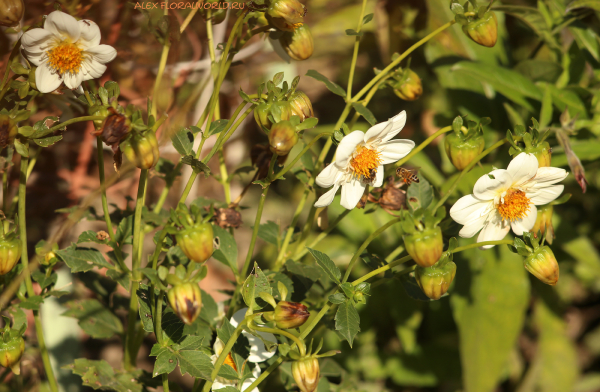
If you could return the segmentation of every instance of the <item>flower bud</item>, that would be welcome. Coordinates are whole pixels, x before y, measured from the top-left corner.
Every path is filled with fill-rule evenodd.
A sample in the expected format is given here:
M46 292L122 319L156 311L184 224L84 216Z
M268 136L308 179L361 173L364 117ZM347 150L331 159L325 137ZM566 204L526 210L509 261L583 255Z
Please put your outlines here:
M292 374L301 392L314 392L317 388L320 376L320 369L318 359L314 357L307 357L297 361L292 364Z
M131 130L131 122L125 115L118 113L114 108L108 108L100 107L95 109L89 114L96 116L106 115L105 120L101 121L98 127L97 120L93 122L96 127L96 131L92 132L93 135L100 136L103 142L110 146L118 146L121 141L126 138Z
M274 320L278 328L283 329L291 329L299 327L304 324L310 315L306 306L300 303L284 301L280 301L277 305L274 311Z
M200 12L206 20L208 16L208 9L204 9L204 4L211 4L212 11L211 14L211 24L216 25L222 23L225 19L229 5L222 3L227 3L227 0L206 0L200 4L202 8ZM214 9L212 8L212 4L216 4Z
M544 142L534 147L526 147L523 152L533 154L537 158L538 162L538 167L549 167L551 163L551 158L552 150L548 142Z
M176 285L170 290L168 292L168 297L170 305L181 320L187 325L191 325L200 313L202 305L201 292L197 283L181 283Z
M23 15L24 11L24 5L22 0L0 0L0 25L7 27L14 27L18 25Z
M16 123L9 115L5 114L0 114L0 150L12 144L18 132L18 128Z
M416 280L419 286L426 296L433 300L437 300L446 293L456 274L456 264L451 261L444 263L441 261L433 266L432 267L424 268L417 266L415 273ZM444 264L439 267L437 264Z
M288 121L282 121L272 126L269 136L270 151L279 156L284 156L288 154L298 141L298 135L293 125Z
M271 104L269 103L260 103L254 110L254 116L256 122L260 128L267 131L271 129L272 124L268 117L270 112Z
M222 228L239 228L242 223L242 218L240 212L232 208L219 208L215 210L215 223Z
M11 271L17 263L20 258L21 254L21 240L15 237L14 234L10 234L4 238L0 238L0 275L4 275Z
M399 80L397 79L391 82L392 87L395 94L400 98L407 101L412 101L417 99L421 96L423 91L422 84L420 77L412 70L406 69L407 75L403 77Z
M271 24L277 28L284 31L293 31L295 27L296 27L303 22L303 18L306 13L305 7L297 0L272 0L270 5L265 15Z
M527 270L542 282L552 286L556 285L559 278L559 267L556 259L551 249L547 246L543 246L532 252L525 260L524 265Z
M290 119L294 114L291 103L287 101L279 101L274 103L273 103L271 108L271 112L274 116L275 121L277 121L277 116L276 118L275 113L279 113L279 120L286 121Z
M293 114L299 117L303 121L307 118L314 117L314 113L313 108L311 102L305 93L298 91L291 95L289 102Z
M413 234L408 234L403 237L406 250L413 259L419 266L424 268L432 266L440 259L443 249L443 242L441 229L439 226L432 229L426 229L421 232L417 232Z
M100 116L105 118L98 120L94 120L93 123L96 130L100 130L103 126L107 117L109 117L110 113L107 107L103 106L91 106L88 111L91 116ZM119 117L111 119L113 121L121 119ZM118 115L124 118L126 116ZM114 113L116 111L113 109ZM125 133L129 132L127 130ZM125 119L122 120L125 122ZM114 125L111 126L114 128Z
M552 244L554 237L554 231L552 223L553 209L553 205L547 205L543 206L539 206L537 209L537 217L534 226L530 231L537 240L538 238L538 231L543 238L545 236L546 242Z
M175 236L178 244L186 256L191 260L198 263L202 263L209 259L214 251L213 247L214 235L212 226L208 223L201 223L182 230Z
M492 47L496 44L497 38L497 29L498 23L494 12L488 10L483 17L467 24L462 27L463 32L473 41L483 46Z
M54 259L56 263L56 256L55 252L51 251L50 251L46 253L40 262L40 264L47 266L53 264L52 261Z
M151 130L142 133L134 132L120 144L120 148L127 158L136 166L141 169L149 169L155 166L159 158L158 142L155 133Z
M482 135L477 135L468 139L464 140L458 135L455 133L451 133L446 136L444 143L447 155L454 166L460 171L464 170L485 148L485 141Z
M20 360L25 348L25 342L21 336L16 336L9 338L8 343L3 340L0 340L0 365L4 367L10 367L15 375L20 375Z
M399 189L395 187L393 182L393 178L389 181L383 190L381 196L376 202L384 209L388 211L398 211L402 209L406 209L406 191Z
M312 56L314 49L314 44L313 37L310 30L306 24L302 24L294 29L292 32L287 32L282 35L279 40L283 48L286 52L293 60L300 61L305 60Z

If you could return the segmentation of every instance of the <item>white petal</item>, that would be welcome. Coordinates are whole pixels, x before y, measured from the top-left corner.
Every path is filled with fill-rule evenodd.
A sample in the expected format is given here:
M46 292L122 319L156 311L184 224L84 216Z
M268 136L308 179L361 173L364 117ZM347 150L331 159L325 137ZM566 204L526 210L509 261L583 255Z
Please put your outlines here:
M97 61L104 64L110 62L116 57L117 53L115 49L111 46L107 45L99 45L88 49L84 51L86 55L91 55L92 58Z
M562 193L564 189L564 185L555 185L546 187L532 191L532 190L526 192L526 195L531 201L534 205L544 205L549 203L557 199Z
M330 187L334 184L336 179L341 172L336 166L335 164L331 164L321 171L321 172L316 178L316 183L320 186L326 188Z
M383 166L379 166L376 173L376 177L374 183L373 182L373 187L377 188L382 186L384 178L384 170Z
M390 121L379 123L369 128L365 134L364 139L367 143L371 143L377 141L377 140L381 141L388 133L392 131L393 123L390 119Z
M380 145L381 155L382 160L381 164L385 165L386 164L394 163L409 154L412 149L414 148L415 144L412 140L404 139L396 139L398 140L393 140Z
M48 93L53 91L57 89L61 84L62 80L58 74L53 71L45 64L44 64L36 69L36 84L39 91L43 93Z
M488 217L487 215L482 215L468 222L459 232L459 236L463 238L470 238L479 232L483 228Z
M80 37L78 43L81 49L85 50L99 45L101 38L101 33L99 28L97 24L90 20L80 20L78 22L81 32Z
M79 24L73 16L59 11L54 11L47 16L44 26L44 29L48 30L55 35L59 36L63 39L69 39L73 42L76 42L80 36L80 29Z
M530 231L533 227L535 223L537 216L537 208L531 205L526 217L511 222L512 231L519 236L523 235L523 231L524 232Z
M390 120L394 122L393 123L392 131L387 134L383 139L384 142L389 140L396 136L404 127L406 123L406 113L407 112L403 111L397 115Z
M478 199L471 195L467 195L460 198L451 208L449 213L453 220L460 224L466 225L482 216L485 210L489 207L492 202Z
M49 43L55 36L49 31L45 29L39 28L35 28L25 32L21 38L21 44L23 49L27 52L31 52L38 53L45 52Z
M354 179L342 185L341 199L340 203L343 207L347 209L354 209L360 200L364 193L365 185L361 181Z
M225 388L229 386L233 386L233 384L225 384L220 382L216 380L215 380L212 385L212 389L213 391L217 391L217 390Z
M81 84L83 80L83 73L79 72L74 74L68 73L64 74L63 78L64 80L65 86L73 90L73 89L77 89Z
M537 171L534 179L535 183L534 187L539 188L546 186L552 185L564 179L568 176L568 172L564 169L552 167L540 167Z
M538 162L536 157L533 154L521 153L515 157L509 164L506 171L509 173L512 179L512 185L516 187L528 181L537 174L538 166Z
M274 355L276 350L269 352L266 349L264 344L261 339L247 332L243 332L244 335L248 340L250 344L250 356L248 357L248 361L253 362L261 362L270 358ZM244 319L248 308L243 308L239 310L231 317L230 322L232 326L237 327ZM266 340L277 343L276 337L272 333L256 332L259 334Z
M360 131L354 131L344 137L338 146L336 153L336 158L335 163L340 169L344 169L347 165L349 161L356 149L359 144L364 142L364 138L365 134Z
M477 239L477 242L481 242L502 240L510 230L510 225L498 219L492 219L494 220L489 220L480 233ZM484 249L489 249L495 245L486 245L479 248Z
M107 66L91 58L88 58L83 61L81 70L79 71L83 73L83 80L89 80L93 79L98 78L103 75L107 68Z
M497 195L511 186L511 178L507 171L502 169L497 169L480 177L476 183L475 182L473 193L476 198L483 200L493 200ZM491 175L495 178L490 178Z
M246 389L257 379L255 378L249 378L245 380L242 385L241 391L246 391ZM259 392L259 390L257 387L253 389L252 390L251 392Z
M325 193L315 202L314 207L318 208L327 206L331 204L340 186L340 185L335 184L332 189Z

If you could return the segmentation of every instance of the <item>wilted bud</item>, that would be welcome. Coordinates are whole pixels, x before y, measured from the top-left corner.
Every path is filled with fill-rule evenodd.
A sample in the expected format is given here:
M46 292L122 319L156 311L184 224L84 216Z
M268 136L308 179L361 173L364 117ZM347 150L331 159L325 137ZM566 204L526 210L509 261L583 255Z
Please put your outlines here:
M406 209L406 191L398 189L394 186L392 182L388 182L388 185L384 189L381 196L378 201L378 203L383 209L391 211L397 211L402 209Z
M297 361L292 364L292 374L301 392L314 392L317 388L320 377L320 369L318 359L314 357L307 357Z
M559 267L556 259L551 249L547 246L543 246L532 252L525 260L524 265L527 270L542 282L552 286L556 285L559 278Z
M312 56L314 49L314 44L313 37L310 30L306 24L302 24L296 28L291 32L287 32L282 35L279 40L283 48L286 52L293 60L300 61L305 60Z
M292 94L288 102L294 115L299 116L302 122L307 118L314 117L314 113L313 108L311 102L305 93L298 91Z
M14 27L18 25L23 15L24 11L24 5L22 0L0 0L0 25L8 27Z
M497 38L497 29L498 23L494 12L490 11L485 13L483 17L462 26L463 32L473 41L483 46L492 47L496 44Z
M201 292L197 283L181 283L176 285L170 290L168 292L168 296L169 302L174 311L181 320L187 325L191 325L200 313L202 305Z
M557 141L558 140L562 147L563 146L568 163L576 180L582 189L582 192L585 193L587 189L587 181L585 175L585 171L583 166L580 160L571 147L569 138L567 134L563 129L556 130ZM564 116L565 112L568 116L568 111L565 111Z
M155 133L151 130L142 133L134 132L120 144L121 150L130 161L136 166L141 169L149 169L155 166L159 159L159 155L158 142Z
M539 232L543 238L545 235L546 242L552 244L554 237L554 231L552 223L553 209L553 205L547 205L543 206L539 206L537 209L537 217L534 226L530 231L537 240Z
M213 227L208 223L200 223L180 231L176 235L177 243L188 258L193 261L201 264L210 258L214 251L214 247L213 243L214 239Z
M392 81L391 85L395 94L400 98L407 101L412 101L418 99L422 95L423 89L421 80L419 76L411 69L406 70L406 75L399 79Z
M538 162L538 167L550 167L551 163L551 158L552 150L548 142L544 142L534 147L528 147L524 149L525 153L533 154L537 158Z
M444 143L447 155L452 163L456 168L458 170L462 171L485 149L485 141L482 135L478 135L465 140L461 139L461 137L455 133L451 133L446 136Z
M297 0L273 0L265 15L271 24L277 28L284 31L292 31L301 24L306 13L306 8Z
M269 103L260 103L254 110L254 116L256 122L260 128L267 131L271 129L272 124L268 117L270 112L271 104Z
M96 127L96 131L92 132L93 135L100 136L103 142L110 146L118 146L123 139L128 135L131 129L131 124L129 119L125 115L118 113L115 109L111 108L98 107L94 109L91 115L98 116L104 115L107 116L104 121L100 120L100 127L94 120L94 124Z
M277 305L274 311L273 319L275 322L277 327L281 329L291 329L299 327L304 324L310 315L306 306L300 303L284 301L280 301Z
M216 224L222 228L228 228L232 227L235 228L239 228L242 222L242 218L240 212L234 209L230 208L218 208L215 212Z
M446 293L456 274L456 264L451 261L444 262L444 260L440 260L436 265L426 268L418 266L415 271L415 277L419 286L426 296L433 300L437 300Z
M15 237L14 234L10 234L5 237L0 239L0 275L4 275L11 271L14 267L20 258L21 254L21 240Z
M412 234L408 234L403 237L406 250L413 259L419 266L424 268L429 267L437 263L441 256L443 249L443 242L441 229L439 226L432 229L426 229L423 231Z
M12 144L18 132L18 128L16 122L10 117L6 114L0 114L0 150Z
M19 375L20 373L20 360L25 348L25 343L22 337L18 336L15 336L8 339L8 342L4 342L3 340L0 340L0 365L4 367L9 368L10 367L14 374Z
M296 144L299 138L294 126L288 121L282 121L272 126L269 136L269 140L270 150L278 156L286 156Z

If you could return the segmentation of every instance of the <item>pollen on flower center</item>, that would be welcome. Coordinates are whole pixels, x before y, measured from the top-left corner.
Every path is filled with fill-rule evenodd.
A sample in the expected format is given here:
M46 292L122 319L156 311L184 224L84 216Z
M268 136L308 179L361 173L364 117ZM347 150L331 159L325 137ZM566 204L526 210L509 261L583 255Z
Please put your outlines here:
M506 193L501 203L497 205L497 210L504 220L514 221L521 218L524 218L529 210L532 203L530 199L526 195L522 190L509 189Z
M362 176L369 179L374 177L374 172L380 165L382 161L380 154L378 151L368 148L363 146L358 148L354 156L350 162L350 166L352 167L354 176L358 177Z
M62 42L47 52L48 56L48 62L49 66L60 74L70 73L73 74L78 72L81 66L83 59L82 50L76 45L72 43Z

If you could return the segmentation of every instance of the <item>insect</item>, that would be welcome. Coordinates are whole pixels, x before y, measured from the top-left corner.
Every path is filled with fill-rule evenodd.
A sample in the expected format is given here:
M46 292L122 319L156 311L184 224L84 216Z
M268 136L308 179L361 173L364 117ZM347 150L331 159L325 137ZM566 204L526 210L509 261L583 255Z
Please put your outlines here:
M82 20L86 25L91 26L91 25L88 20Z
M411 169L413 170L402 168L404 167L400 167L396 169L396 173L398 177L400 177L402 181L408 185L409 185L414 182L419 184L419 179L416 175L417 170L419 169Z
M370 181L371 181L376 177L377 169L369 169L368 175L366 177L365 175L365 180Z

